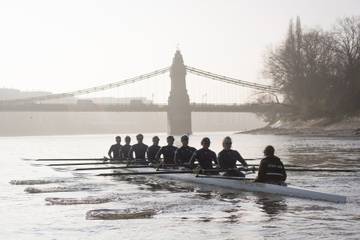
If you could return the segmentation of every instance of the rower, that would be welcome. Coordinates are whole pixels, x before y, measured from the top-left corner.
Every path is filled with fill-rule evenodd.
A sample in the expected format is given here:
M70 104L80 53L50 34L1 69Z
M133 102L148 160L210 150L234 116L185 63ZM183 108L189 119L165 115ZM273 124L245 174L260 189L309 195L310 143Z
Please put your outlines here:
M130 142L131 144L131 140L130 136L126 136L125 139L125 145L122 146L121 153L121 159L126 160L129 158L129 152L131 148Z
M265 148L264 152L265 158L261 160L258 172L258 175L255 181L258 182L277 184L284 184L285 180L286 180L287 176L283 163L281 161L278 157L274 155L275 151L274 147L269 145Z
M213 167L213 163L217 165L218 164L216 155L213 151L209 149L210 145L210 140L208 137L204 137L201 142L202 148L198 150L196 150L190 160L190 167L191 169L195 168L195 161L197 161L202 170L209 170L214 169ZM216 171L210 171L206 172L206 171L203 173L208 174L213 174L217 175L219 173Z
M172 164L173 165L175 164L174 159L175 152L177 149L177 147L173 146L174 141L174 137L172 136L168 136L167 139L167 145L160 148L160 149L157 153L155 158L158 162L162 154L163 156L163 161L162 163L166 165Z
M108 152L108 157L109 155L110 160L119 160L121 156L121 149L122 147L120 143L121 143L121 138L120 136L116 136L115 139L116 143L112 145L111 146Z
M129 159L133 160L134 158L133 153L135 153L135 159L138 160L142 161L146 161L145 154L146 156L146 151L148 147L147 145L143 143L143 136L142 134L138 134L136 137L138 143L133 145L130 149L129 154Z
M189 163L192 156L196 150L194 147L192 147L188 146L189 138L187 135L183 135L181 138L181 140L182 146L175 151L175 155L174 159L176 164L180 166L184 166L185 165L189 166Z
M247 163L246 162L243 158L238 151L234 150L231 149L232 143L232 139L228 136L226 137L225 137L222 144L223 144L223 150L219 152L218 157L218 161L221 169L228 170L222 175L227 176L245 177L245 174L238 169L236 165L237 161L238 161L243 165L241 166L247 167Z
M154 136L152 139L153 145L149 146L147 149L147 153L148 161L152 163L155 163L156 161L155 157L156 157L157 152L160 150L159 141L160 140L158 136Z

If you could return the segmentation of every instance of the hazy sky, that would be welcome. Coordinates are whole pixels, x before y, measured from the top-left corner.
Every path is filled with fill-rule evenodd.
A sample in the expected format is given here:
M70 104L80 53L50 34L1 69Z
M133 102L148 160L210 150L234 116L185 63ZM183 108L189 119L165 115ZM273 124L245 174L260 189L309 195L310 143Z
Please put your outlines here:
M350 15L360 15L360 1L356 0L182 0L175 1L167 0L142 0L82 1L72 0L68 1L2 0L0 4L0 87L17 88L24 90L44 90L56 92L69 91L115 81L145 73L170 65L177 44L183 53L186 64L216 73L231 76L250 81L264 82L261 75L262 58L266 48L279 42L287 31L289 19L300 15L304 27L319 27L330 28L337 18ZM206 81L199 78L187 76L192 88L188 91L193 98L220 101L224 98L242 99L252 91L231 87L221 87L215 83L208 85L209 90L198 90ZM123 96L134 95L153 96L155 100L166 100L168 93L168 76L164 75L146 84L113 91L107 95ZM226 91L226 97L218 91Z

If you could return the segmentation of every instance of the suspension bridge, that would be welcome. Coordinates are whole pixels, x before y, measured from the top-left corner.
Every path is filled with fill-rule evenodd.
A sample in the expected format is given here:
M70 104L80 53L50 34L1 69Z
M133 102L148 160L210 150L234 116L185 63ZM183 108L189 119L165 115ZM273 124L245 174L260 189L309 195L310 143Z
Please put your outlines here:
M201 77L240 87L249 88L264 93L275 95L279 92L279 89L269 85L255 83L225 76L213 73L189 66L185 65L183 59L182 55L178 49L173 59L172 65L152 72L123 80L94 87L63 93L46 95L34 97L14 99L9 99L0 101L0 111L24 111L39 112L43 111L54 112L150 112L167 112L168 126L168 132L175 135L182 134L189 134L192 132L191 121L191 112L268 112L266 111L278 112L283 110L284 106L278 103L262 104L251 103L247 104L207 104L191 103L186 86L186 77L187 73L193 74ZM162 104L135 102L128 104L97 104L90 102L84 102L77 104L54 103L50 100L64 99L113 89L143 81L166 73L170 73L171 84L170 93L168 100L168 104Z

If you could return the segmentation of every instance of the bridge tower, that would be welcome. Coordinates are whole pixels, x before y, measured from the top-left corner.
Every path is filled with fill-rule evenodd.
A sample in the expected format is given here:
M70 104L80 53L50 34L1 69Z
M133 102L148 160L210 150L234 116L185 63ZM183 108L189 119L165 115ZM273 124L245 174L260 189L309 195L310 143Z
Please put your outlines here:
M168 100L167 121L168 119L168 134L172 135L192 134L191 117L191 112L189 96L187 92L186 85L186 70L181 52L177 50L173 59L172 64L170 68L171 88L170 93Z

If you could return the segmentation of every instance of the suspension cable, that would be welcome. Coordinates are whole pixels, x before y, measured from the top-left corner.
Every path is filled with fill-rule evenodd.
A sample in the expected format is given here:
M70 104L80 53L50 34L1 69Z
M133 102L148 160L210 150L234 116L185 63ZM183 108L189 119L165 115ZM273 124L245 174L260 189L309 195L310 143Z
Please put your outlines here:
M204 77L223 82L236 85L263 91L276 93L274 92L279 92L279 89L273 87L273 86L262 84L255 83L237 79L216 74L199 69L193 67L187 66L186 67L187 71L196 75Z
M169 71L170 67L166 67L149 73L137 76L123 80L111 83L89 88L63 93L55 94L51 94L42 96L26 98L4 100L0 101L0 103L22 103L40 101L58 99L69 97L73 97L86 94L102 91L126 85L134 83L159 75L163 74ZM259 90L271 93L275 93L279 92L279 89L269 85L255 83L237 79L209 72L189 66L185 66L187 71L193 74L200 76L227 83L245 87Z
M20 103L39 101L58 99L77 96L92 93L106 90L114 88L121 86L130 84L144 80L155 76L163 74L169 71L170 67L166 67L152 72L134 77L119 81L94 87L78 90L70 92L55 94L51 94L42 96L26 98L15 99L5 100L1 101L0 103L6 103L10 102L13 103L22 102Z

